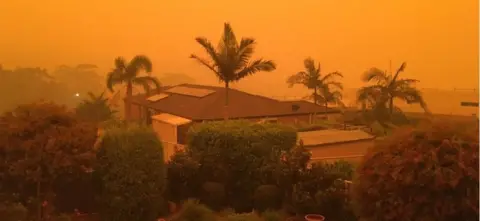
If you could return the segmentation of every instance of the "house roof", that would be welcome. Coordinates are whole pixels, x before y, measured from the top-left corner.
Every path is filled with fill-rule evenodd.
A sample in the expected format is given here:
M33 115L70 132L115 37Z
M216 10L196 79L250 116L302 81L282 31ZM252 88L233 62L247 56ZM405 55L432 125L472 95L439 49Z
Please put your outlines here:
M362 130L343 130L329 129L327 130L322 130L303 132L298 132L298 139L302 141L305 146L315 146L331 144L351 142L357 141L370 140L376 138Z
M216 120L223 119L225 108L225 88L221 87L187 84L183 84L175 86L161 87L162 94L168 94L168 96L160 96L162 99L147 99L153 97L143 94L135 95L130 98L125 98L125 100L131 99L132 103L157 110L162 113L167 113L194 120ZM228 92L229 104L228 106L229 118L233 119L238 118L271 117L275 117L289 115L298 115L316 113L320 114L325 112L332 113L336 113L340 111L333 109L329 109L325 110L325 107L306 101L287 101L285 102L266 97L251 94L231 88Z

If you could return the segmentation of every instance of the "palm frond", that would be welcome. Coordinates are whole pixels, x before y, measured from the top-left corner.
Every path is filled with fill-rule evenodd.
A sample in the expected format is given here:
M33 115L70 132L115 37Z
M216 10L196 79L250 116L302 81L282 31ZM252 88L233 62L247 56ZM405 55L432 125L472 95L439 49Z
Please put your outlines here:
M334 72L329 73L322 78L321 81L324 82L332 81L335 77L343 78L343 74L339 73L341 72L336 71Z
M320 71L320 65L319 63L318 67L319 68L315 67L315 61L311 58L309 57L304 60L304 67L306 70L306 72L313 76L314 75L318 75Z
M343 90L343 84L341 82L331 81L330 82L326 82L323 84L327 87L333 86L338 89L341 90Z
M197 37L195 40L204 48L207 53L207 54L213 62L213 65L211 66L215 67L216 66L220 68L222 65L221 61L220 61L218 53L214 48L210 42L205 38L201 37ZM192 54L191 58L194 58Z
M238 43L236 37L232 28L230 24L228 23L224 23L224 29L221 41L220 41L217 49L220 54L224 53L228 53L227 56L229 56L232 54L236 54L235 50L238 48Z
M268 72L272 71L276 69L276 65L273 61L269 60L268 60L259 59L254 61L248 65L235 75L234 81L238 81L243 78L247 76L251 75L257 72L264 71Z
M114 91L113 87L117 84L119 84L123 82L123 77L119 71L120 70L113 70L107 74L106 83L108 89L112 92Z
M397 70L392 80L393 82L396 81L397 77L398 79L399 74L405 70L406 66L406 62L403 62L399 68Z
M305 78L309 75L306 72L302 71L296 74L292 75L287 78L286 82L288 85L288 87L292 87L296 84L305 84L305 82L309 80Z
M254 52L255 39L249 38L242 38L237 52L236 66L235 70L239 70L245 67L248 63Z
M138 73L140 70L144 70L147 73L151 73L152 71L152 63L150 59L146 56L142 55L137 55L129 62L125 70L126 74L131 78L135 77Z
M424 100L421 91L413 87L403 87L398 90L394 91L393 96L398 99L402 100L409 104L419 104L425 112L429 113L430 112L425 101Z
M151 94L150 93L153 88L157 93L159 93L161 88L161 84L160 83L156 77L148 76L144 76L140 77L137 77L133 79L133 83L139 85L143 86L143 87L147 94Z
M223 81L224 80L224 76L215 68L217 66L214 64L210 64L207 60L196 55L193 54L189 57L195 60L209 69L213 72L214 72L217 77L221 80Z
M86 94L90 97L91 101L95 101L94 102L98 99L93 93L94 92L89 92Z
M388 81L388 77L385 71L383 71L377 68L371 68L363 74L362 79L365 82L376 81L377 84L386 84Z
M371 85L373 86L368 86L360 88L357 92L356 98L356 102L363 105L364 107L367 105L374 105L379 101L380 97L384 90L385 89L381 86L377 85Z
M419 82L419 80L413 79L400 79L396 80L393 84L394 84L393 87L395 88L412 87L412 85Z
M122 57L117 57L114 62L115 64L115 69L124 70L126 67L126 62L124 58Z

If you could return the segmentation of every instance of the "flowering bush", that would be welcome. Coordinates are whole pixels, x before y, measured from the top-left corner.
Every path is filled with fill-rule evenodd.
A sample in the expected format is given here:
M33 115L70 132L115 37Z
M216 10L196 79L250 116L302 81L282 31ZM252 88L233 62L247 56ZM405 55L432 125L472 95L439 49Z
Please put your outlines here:
M428 221L432 220L439 221L455 220L470 221L478 221L479 185L479 159L478 126L469 130L451 124L441 123L434 123L420 127L403 129L379 143L367 153L362 164L357 168L357 177L353 183L354 199L358 216L364 220L398 221L411 220Z

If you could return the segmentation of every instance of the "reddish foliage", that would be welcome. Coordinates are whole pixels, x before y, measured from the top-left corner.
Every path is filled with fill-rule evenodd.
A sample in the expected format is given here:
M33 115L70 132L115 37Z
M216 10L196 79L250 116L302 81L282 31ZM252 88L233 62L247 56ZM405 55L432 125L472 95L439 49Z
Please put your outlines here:
M472 128L454 124L436 122L416 128L407 128L398 131L392 136L377 145L367 153L362 164L357 169L357 179L354 183L354 194L358 207L358 215L365 219L390 221L403 220L478 220L479 186L479 150L478 125Z
M53 197L53 187L61 180L73 180L87 173L92 171L95 155L93 147L97 136L97 130L94 125L77 120L72 112L68 111L65 107L56 105L52 103L41 102L21 106L0 116L0 174L2 182L0 188L7 192L20 193L25 197L35 197L37 193L31 190L34 185L41 184L40 192L46 194L43 198L50 201ZM26 189L30 185L30 192Z

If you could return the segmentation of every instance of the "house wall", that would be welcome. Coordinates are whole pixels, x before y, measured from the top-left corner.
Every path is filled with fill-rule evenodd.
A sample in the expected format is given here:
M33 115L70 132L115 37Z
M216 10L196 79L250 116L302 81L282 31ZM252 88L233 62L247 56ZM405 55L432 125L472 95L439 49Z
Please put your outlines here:
M177 138L176 133L177 127L174 125L169 124L159 121L153 119L152 122L152 127L153 129L157 134L162 143L164 152L164 160L167 161L169 160L171 156L175 153L175 147L177 144Z
M344 143L337 143L333 144L325 145L314 146L308 147L312 155L311 162L323 161L327 161L327 162L339 160L346 160L355 163L359 162L365 154L369 148L374 145L375 139L368 140L356 141Z

